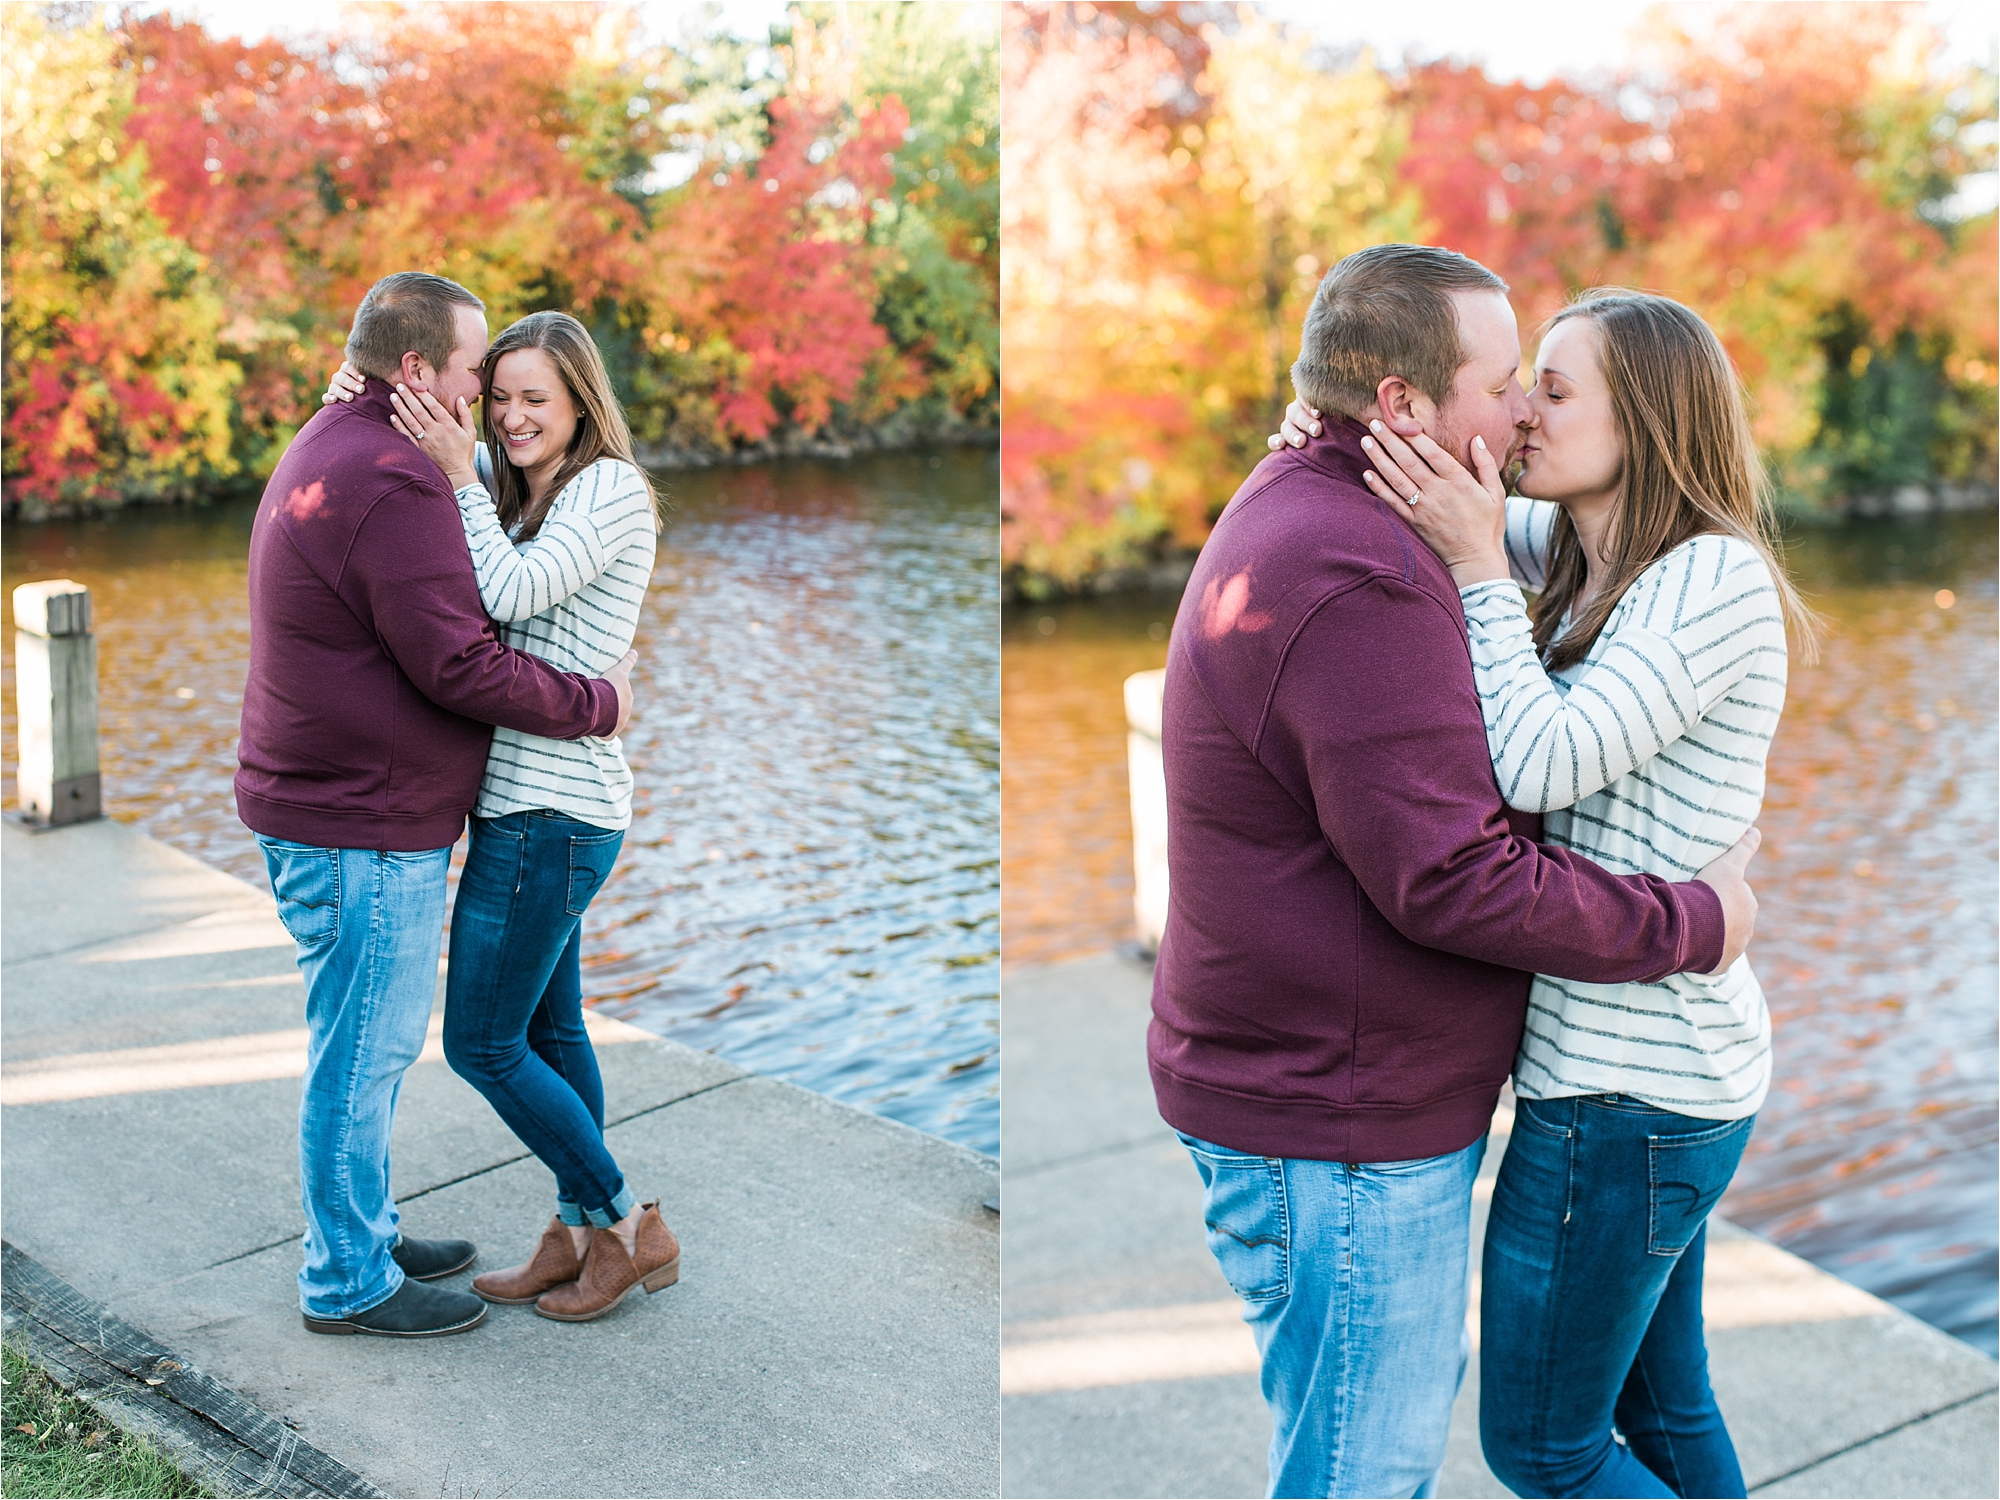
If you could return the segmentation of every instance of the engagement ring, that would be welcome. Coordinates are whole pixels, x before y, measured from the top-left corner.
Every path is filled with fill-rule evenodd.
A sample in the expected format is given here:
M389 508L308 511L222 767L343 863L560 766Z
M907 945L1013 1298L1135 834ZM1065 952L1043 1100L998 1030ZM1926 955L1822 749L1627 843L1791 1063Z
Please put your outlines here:
M1417 505L1421 497L1421 491L1411 493L1413 494L1407 498L1407 504L1413 508Z

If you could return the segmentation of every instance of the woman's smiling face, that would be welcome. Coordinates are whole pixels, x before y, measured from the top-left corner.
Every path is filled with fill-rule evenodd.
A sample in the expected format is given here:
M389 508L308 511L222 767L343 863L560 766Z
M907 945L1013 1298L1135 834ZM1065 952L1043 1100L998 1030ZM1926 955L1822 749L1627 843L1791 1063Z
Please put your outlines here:
M1542 342L1536 362L1536 380L1528 398L1534 421L1521 448L1520 492L1535 499L1561 502L1610 498L1618 486L1623 458L1621 441L1601 360L1601 333L1590 317L1571 317L1557 324Z
M528 471L558 463L567 451L578 426L577 406L551 357L540 348L523 348L504 353L493 370L489 417L504 452L516 466Z

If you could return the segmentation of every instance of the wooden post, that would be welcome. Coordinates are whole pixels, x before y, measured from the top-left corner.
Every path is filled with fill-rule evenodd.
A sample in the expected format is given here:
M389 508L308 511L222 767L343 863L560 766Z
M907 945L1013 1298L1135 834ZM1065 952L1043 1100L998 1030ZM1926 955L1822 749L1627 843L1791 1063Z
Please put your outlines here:
M1133 823L1134 903L1139 945L1147 954L1157 953L1166 918L1168 895L1167 839L1167 809L1161 742L1164 669L1138 673L1126 678L1124 693L1128 722L1128 772Z
M102 817L98 748L97 662L89 590L67 579L24 584L14 590L19 753L17 780L22 817L29 822L50 828Z

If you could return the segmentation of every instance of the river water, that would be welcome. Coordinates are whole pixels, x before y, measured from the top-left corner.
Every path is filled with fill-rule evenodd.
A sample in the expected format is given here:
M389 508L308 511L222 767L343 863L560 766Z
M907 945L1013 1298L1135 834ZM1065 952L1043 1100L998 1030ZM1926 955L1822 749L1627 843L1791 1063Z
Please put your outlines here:
M1996 1275L2000 1273L2000 1140L1996 1140L1996 902L1996 739L1996 526L1989 514L1846 525L1798 532L1788 554L1795 578L1834 627L1817 666L1792 665L1787 708L1770 757L1763 848L1750 870L1762 906L1752 955L1773 1012L1777 1076L1723 1213L1985 1351L1996 1353ZM1121 683L1126 674L1162 665L1177 597L1139 595L1007 609L1003 619L1005 965L1041 964L1100 950L1133 936L1130 825Z
M585 919L585 995L601 1012L991 1154L998 1152L999 811L997 461L992 452L956 450L665 475L673 506L639 633L638 720L626 744L637 778L634 819L616 870ZM69 522L6 523L0 565L8 598L3 759L15 765L11 588L22 581L67 576L92 588L100 655L103 777L110 814L260 886L263 860L235 815L230 783L247 650L245 551L254 504L232 503Z

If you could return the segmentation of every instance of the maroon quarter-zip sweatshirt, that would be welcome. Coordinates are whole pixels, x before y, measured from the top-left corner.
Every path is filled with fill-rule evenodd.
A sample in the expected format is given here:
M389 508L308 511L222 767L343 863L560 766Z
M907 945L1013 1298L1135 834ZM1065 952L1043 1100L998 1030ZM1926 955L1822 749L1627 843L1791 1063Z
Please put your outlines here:
M1706 885L1613 875L1569 851L1537 844L1539 819L1503 807L1487 748L1458 592L1447 570L1401 518L1362 485L1362 426L1342 419L1302 450L1286 449L1259 464L1220 517L1185 591L1170 641L1162 726L1169 814L1170 900L1155 975L1149 1054L1160 1114L1179 1131L1248 1153L1352 1162L1399 1161L1459 1151L1484 1133L1522 1032L1531 972L1609 983L1713 969L1725 940L1720 898Z
M619 712L611 683L564 672L502 644L483 609L456 501L438 468L390 425L388 386L373 380L353 403L323 407L294 438L268 483L253 525L249 562L251 662L244 695L236 791L239 816L256 833L316 845L402 852L439 848L454 843L477 796L494 723L556 740L611 734Z

